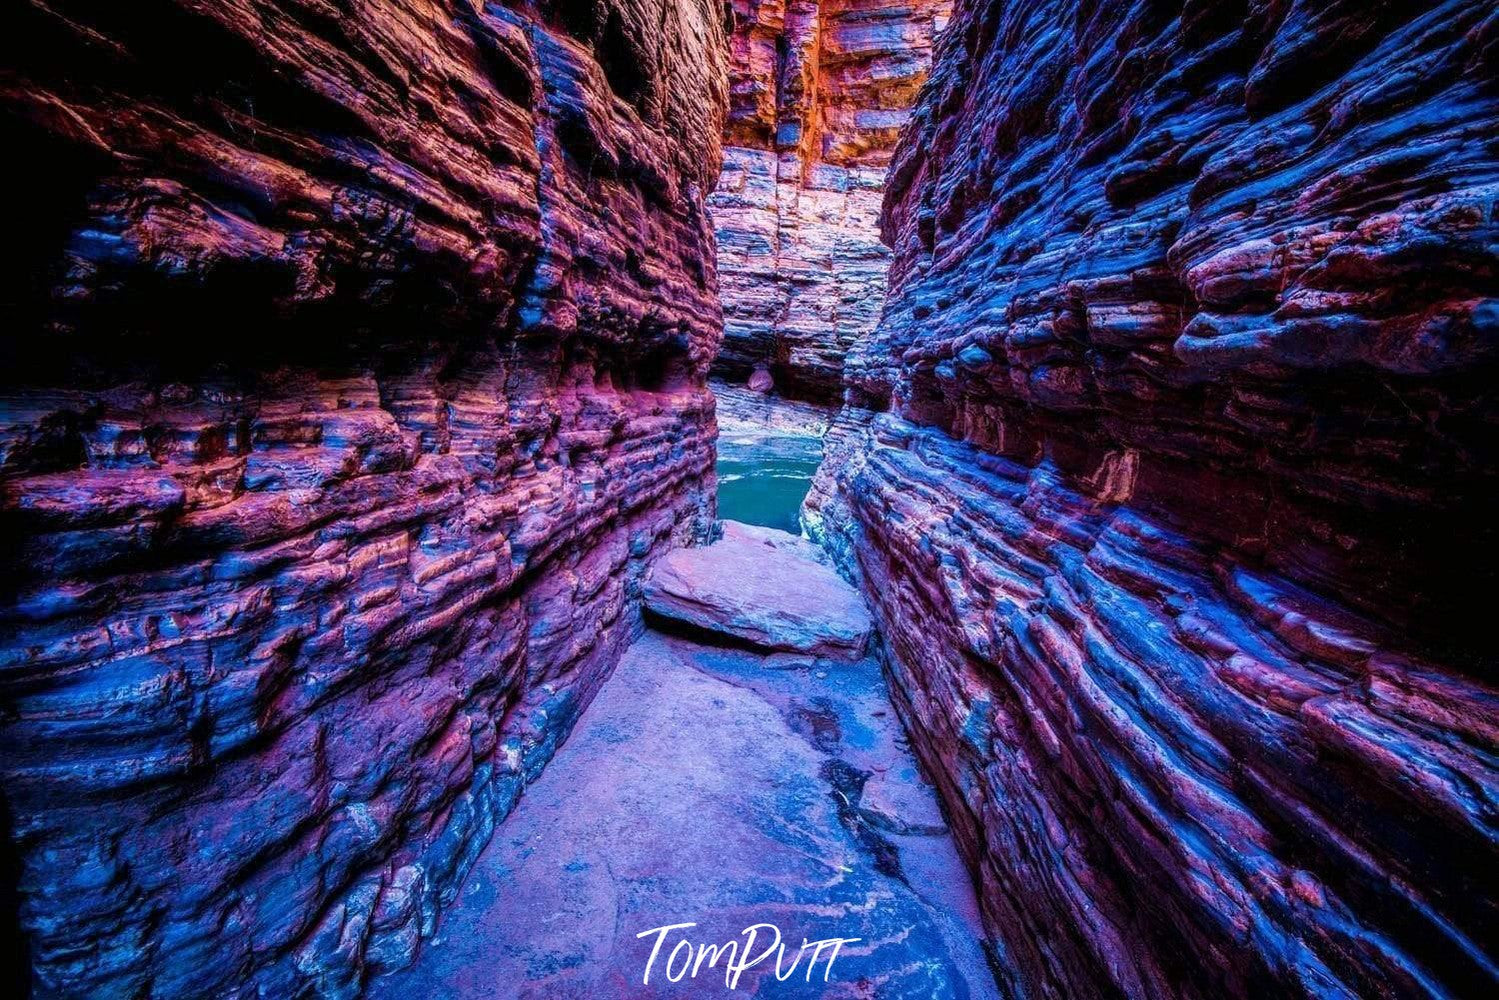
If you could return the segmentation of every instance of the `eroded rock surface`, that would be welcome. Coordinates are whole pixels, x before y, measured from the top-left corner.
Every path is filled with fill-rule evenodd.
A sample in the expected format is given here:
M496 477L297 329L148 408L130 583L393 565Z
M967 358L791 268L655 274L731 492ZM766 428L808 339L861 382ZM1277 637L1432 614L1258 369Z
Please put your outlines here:
M859 659L867 647L871 631L870 616L862 598L827 562L818 546L805 539L776 529L723 521L721 537L709 545L676 550L658 561L646 582L643 593L647 611L658 619L763 649L803 653L843 660Z
M716 368L727 378L794 397L831 402L839 400L843 358L854 341L874 327L883 300L890 255L877 233L885 166L927 72L934 37L945 22L950 0L733 0L730 115L725 130L725 168L710 204L717 232L719 270L725 311L725 340Z
M849 405L826 439L827 462L806 516L862 584L890 652L893 693L975 870L1003 984L1017 995L1062 997L1479 996L1495 989L1499 725L1485 595L1495 590L1495 346L1496 16L1489 4L990 4L959 1L920 106L892 164L883 225L897 252L885 319L848 362Z
M721 331L704 195L715 183L726 86L720 11L696 0L620 0L583 9L405 0L385 2L49 3L9 4L0 18L5 146L11 241L29 263L6 277L7 363L0 392L0 499L9 546L0 634L5 816L33 982L39 996L354 996L369 977L408 963L462 876L638 629L638 581L654 557L711 524L713 404L703 378Z
M575 732L498 833L413 968L377 983L374 998L459 1000L586 1000L733 996L814 1000L876 996L885 1000L990 1000L998 995L985 963L972 889L931 792L907 750L876 661L771 670L775 657L703 646L649 632L627 654L579 721ZM726 966L745 942L744 929L761 922L778 928L784 948L726 984ZM833 966L801 944L839 937L861 939L841 947ZM636 937L654 928L689 922L696 926L670 931L644 983L655 935ZM773 946L772 931L760 929L753 954ZM736 952L700 953L698 947L729 943Z

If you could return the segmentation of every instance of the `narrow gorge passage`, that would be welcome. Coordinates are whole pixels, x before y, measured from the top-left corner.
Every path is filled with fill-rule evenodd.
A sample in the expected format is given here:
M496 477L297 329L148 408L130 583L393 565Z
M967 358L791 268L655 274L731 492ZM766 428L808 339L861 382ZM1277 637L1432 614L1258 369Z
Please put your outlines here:
M95 0L15 0L0 6L0 180L13 265L0 272L0 996L34 1000L432 1000L747 996L889 1000L1463 1000L1499 996L1499 691L1491 616L1499 566L1499 18L1494 0Z
M980 942L977 903L930 787L919 778L874 660L832 663L710 646L652 631L631 647L562 747L494 837L410 970L375 982L369 995L382 1000L508 998L531 1000L733 996L931 1000L998 997ZM759 958L779 940L785 946L735 976L735 953ZM803 943L855 937L836 954ZM640 933L682 922L696 925L646 936ZM702 947L733 945L720 959Z
M600 997L736 996L942 1000L997 998L973 889L929 782L920 774L885 686L864 600L831 569L819 547L777 526L796 517L820 453L828 412L719 385L720 434L731 438L731 457L720 456L720 488L742 485L737 500L720 500L720 514L758 515L757 525L722 520L719 541L664 559L645 584L646 633L629 650L474 866L410 969L371 983L371 998L590 1000Z

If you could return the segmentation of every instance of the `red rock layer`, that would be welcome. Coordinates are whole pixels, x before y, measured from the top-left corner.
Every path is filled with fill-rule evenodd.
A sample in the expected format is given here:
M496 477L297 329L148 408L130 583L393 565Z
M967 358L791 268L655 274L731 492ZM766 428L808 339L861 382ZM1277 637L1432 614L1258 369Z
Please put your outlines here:
M623 0L582 8L427 0L97 4L35 0L0 14L6 147L6 188L18 205L10 242L24 262L4 290L12 323L0 396L0 499L9 551L0 626L1 756L20 917L40 996L354 996L367 976L408 963L489 834L556 746L638 625L638 578L659 552L704 530L712 512L712 399L703 380L721 331L705 195L715 181L726 86L718 10L695 0Z
M1489 668L1485 595L1496 590L1496 224L1499 16L1469 0L1423 5L962 2L939 45L931 79L892 165L883 223L896 255L884 320L847 363L849 397L807 515L862 580L886 639L898 702L977 874L1002 980L1016 995L1058 997L1481 996L1499 981L1495 804L1499 797L1499 700Z
M839 399L843 358L854 341L871 330L878 319L890 257L878 234L878 216L886 165L928 69L933 38L946 19L949 0L735 0L731 56L731 106L725 133L725 167L710 204L717 230L719 272L725 312L725 338L716 369L727 378L742 382L758 368L767 370L779 392L829 403Z

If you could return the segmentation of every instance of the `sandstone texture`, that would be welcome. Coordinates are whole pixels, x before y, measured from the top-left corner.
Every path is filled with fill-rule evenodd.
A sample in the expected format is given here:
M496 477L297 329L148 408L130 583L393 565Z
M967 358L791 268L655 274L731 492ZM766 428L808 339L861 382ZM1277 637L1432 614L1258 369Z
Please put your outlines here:
M1495 590L1496 350L1499 13L1485 3L960 3L890 171L882 226L896 253L884 319L846 364L848 405L833 427L806 518L863 588L887 645L894 697L976 875L1002 987L1024 997L1489 996L1499 980L1495 805L1499 795L1499 721L1488 605Z
M711 378L709 386L714 393L716 404L715 414L720 433L720 446L724 437L734 436L746 439L782 435L821 439L837 412L836 408L758 393L743 386Z
M724 134L725 166L710 205L717 233L719 270L725 314L725 340L715 368L727 379L794 397L831 403L841 398L842 359L856 339L873 329L883 300L890 253L879 239L878 218L886 165L928 69L934 37L945 22L950 0L732 0L731 107Z
M871 620L862 598L826 561L819 548L810 541L777 529L724 521L722 536L710 545L676 550L657 562L644 587L645 609L659 621L767 650L800 653L845 660L861 658L870 640Z
M706 195L716 181L727 84L720 10L700 0L613 0L588 6L399 0L86 3L32 0L0 13L0 100L10 244L25 260L5 276L6 366L0 378L0 510L7 546L0 628L0 743L6 876L13 876L23 954L15 968L41 997L355 997L369 978L409 963L475 858L639 629L639 581L654 558L712 525L713 400L703 381L721 332Z

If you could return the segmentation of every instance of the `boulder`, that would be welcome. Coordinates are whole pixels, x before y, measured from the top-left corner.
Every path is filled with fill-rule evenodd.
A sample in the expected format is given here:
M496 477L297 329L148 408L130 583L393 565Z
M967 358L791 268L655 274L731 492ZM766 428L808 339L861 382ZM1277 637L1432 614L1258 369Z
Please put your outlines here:
M865 650L872 628L870 616L859 594L833 570L811 556L816 546L789 533L726 521L723 536L711 545L674 551L658 563L644 589L646 611L655 618L764 649L810 654L840 660L856 660Z

